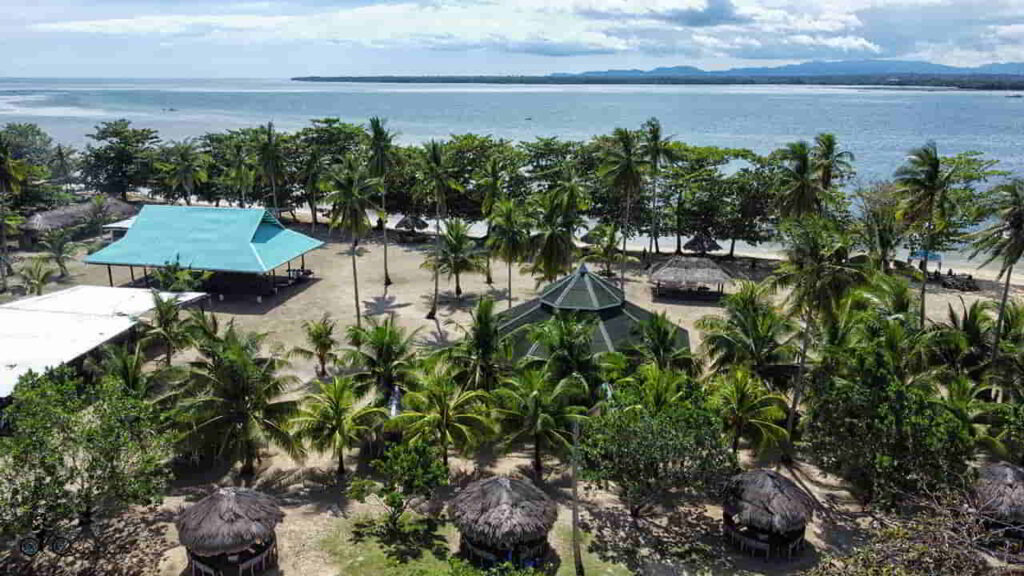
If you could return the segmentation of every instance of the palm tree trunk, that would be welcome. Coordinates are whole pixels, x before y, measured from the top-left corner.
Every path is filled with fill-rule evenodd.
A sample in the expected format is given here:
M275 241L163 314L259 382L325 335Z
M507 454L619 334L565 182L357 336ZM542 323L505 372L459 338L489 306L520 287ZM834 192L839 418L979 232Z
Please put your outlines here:
M682 192L681 190L677 193L676 214L676 245L675 254L682 254L681 230L682 230L681 206L682 202Z
M0 185L0 293L6 292L7 288L7 261L6 208L6 185Z
M386 290L392 283L389 273L388 260L388 251L387 210L386 206L387 194L387 190L386 186L382 185L382 194L381 211L383 214L383 247L384 269L384 286Z
M927 265L928 253L926 250L922 262L921 269L923 276L920 289L920 328L924 330L926 318L926 289L928 281Z
M357 270L356 256L358 244L358 237L354 237L353 241L351 254L353 277L354 299L355 309L356 313L357 327L361 329L361 317Z
M625 289L625 274L627 249L628 227L630 220L631 196L631 191L627 190L626 207L624 217L624 223L622 231L623 235L622 246L622 259L620 267L620 285L623 290Z
M276 178L272 173L270 177L271 182L273 201L275 214L274 215L275 219L280 217L280 212L278 202L276 184Z
M659 202L657 185L658 175L658 170L656 164L651 176L652 196L652 208L654 220L653 223L653 244L655 253L660 254L659 238L660 234L661 215L659 209Z
M541 438L540 434L534 434L534 443L533 466L536 478L539 482L543 477L541 449Z
M585 572L582 560L579 526L578 494L577 463L577 449L579 433L579 423L574 420L572 433L573 439L573 449L571 473L572 508L571 521L572 535L571 542L574 560L575 576L584 576Z
M448 448L447 441L442 440L442 449L443 463L446 473L450 471L449 465Z
M740 431L738 428L733 431L734 435L732 442L732 452L734 456L738 454L738 451L740 439Z
M789 413L787 416L787 423L786 427L789 438L788 449L792 451L792 439L796 413L801 399L803 388L803 378L805 369L810 336L809 332L810 326L808 315L804 313L804 329L801 347L800 360L796 379L794 385L793 396Z
M729 256L730 259L734 258L734 253L736 241L736 239L732 237L731 242Z
M346 475L343 449L338 449L338 464L336 472L336 476L340 478Z
M166 354L165 358L166 366L170 367L172 362L173 353L174 353L173 345L170 338L165 338L165 350Z
M999 347L1002 334L1004 317L1011 281L1013 266L1010 266L1007 271L997 319L991 357L991 362L994 363L998 356Z
M507 277L508 287L508 309L512 309L512 300L513 302L512 293L512 264L511 260L507 262L508 279Z
M458 272L455 274L456 286L456 298L461 301L462 291L460 277L460 275Z
M311 212L311 231L315 233L316 226L318 223L318 218L316 202L316 195L314 189L311 193L311 197L309 203L310 208Z
M440 243L441 239L440 232L440 219L441 215L440 204L440 194L436 200L435 221L435 244L434 273L433 277L434 281L434 292L432 306L426 317L428 319L435 319L438 305L439 289L439 274L440 252Z

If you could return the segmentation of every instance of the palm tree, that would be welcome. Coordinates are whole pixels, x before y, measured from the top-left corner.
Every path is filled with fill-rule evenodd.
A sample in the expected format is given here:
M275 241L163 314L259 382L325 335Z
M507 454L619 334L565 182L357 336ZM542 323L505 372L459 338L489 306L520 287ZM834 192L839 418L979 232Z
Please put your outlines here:
M653 314L646 320L638 325L637 329L639 340L635 348L635 353L645 362L653 363L663 370L680 370L692 375L696 374L699 370L699 365L690 352L688 346L679 342L679 328L669 320L666 314L663 312L659 314Z
M252 160L246 148L246 143L239 139L232 142L227 151L226 170L224 176L225 182L234 192L240 207L245 208L247 201L247 192L251 194L254 184L255 170L252 164Z
M469 226L464 220L458 219L446 220L440 251L428 256L423 264L423 268L435 270L435 277L437 272L443 272L447 274L449 279L454 275L456 283L455 295L460 301L462 296L461 279L462 274L472 272L485 272L485 266L484 257L476 246L475 240L469 235Z
M970 258L984 252L988 257L982 265L986 265L997 259L1000 259L1000 270L998 278L1005 278L995 329L991 360L995 360L999 350L1013 269L1024 253L1024 180L1018 179L993 189L989 209L997 218L990 226L973 234L973 251Z
M425 362L417 377L418 382L417 389L408 393L403 399L403 412L394 419L394 425L408 432L410 442L423 441L437 445L442 452L445 469L449 469L448 454L449 446L459 449L473 447L492 432L492 424L484 410L491 397L485 390L467 390L457 384L456 368L442 358L435 358Z
M163 183L171 199L175 199L180 196L188 206L192 200L198 186L207 181L208 177L206 167L209 161L208 157L200 153L195 144L187 140L169 145L166 161L158 164L162 177Z
M543 347L548 355L544 362L545 370L555 382L574 376L581 377L591 388L590 394L595 394L599 367L591 348L596 319L591 316L585 316L580 314L559 312L546 321L529 328L529 339Z
M335 351L338 345L338 341L334 335L337 322L330 318L330 314L325 312L319 321L303 321L303 328L305 335L307 347L295 347L291 352L305 359L317 359L317 376L325 376L327 372L327 364L336 362L339 356Z
M525 258L529 252L530 240L531 214L511 199L502 199L497 201L489 213L487 246L493 254L507 263L508 301L508 309L512 308L512 264Z
M154 307L151 319L147 322L146 339L158 340L163 344L165 351L165 365L170 367L175 350L185 343L189 335L189 326L182 320L177 302L174 297L164 298L155 289L152 293Z
M789 438L787 431L774 423L784 417L786 404L785 399L780 396L767 392L755 376L745 368L739 367L719 376L714 386L715 400L722 414L725 431L732 439L732 450L735 455L738 451L740 438L744 436L752 438L757 444L759 449L769 445L774 445Z
M431 139L428 143L424 144L421 153L423 176L420 181L423 191L431 195L435 205L435 241L434 262L441 262L441 245L442 239L440 225L447 194L452 191L461 190L461 186L456 182L453 169L445 153L444 144ZM426 319L435 319L437 311L439 294L439 267L434 267L434 291L432 305Z
M75 158L76 152L73 147L59 144L55 147L53 157L50 163L53 175L57 181L61 183L64 191L67 192L68 186L74 179L75 165L76 163Z
M622 262L635 261L636 259L621 251L618 246L618 228L613 224L607 223L596 226L590 233L588 239L595 250L581 259L585 262L599 262L603 264L603 274L609 277L613 275L612 268L613 264Z
M646 159L650 172L652 213L654 218L652 235L655 252L660 253L659 239L661 230L661 215L658 186L660 180L662 167L666 164L678 160L679 155L672 145L671 137L663 137L660 121L652 117L644 123L643 139L641 150Z
M627 240L629 235L631 222L630 218L632 199L641 192L643 172L649 164L635 133L625 128L616 128L612 134L610 140L603 150L601 167L598 174L607 180L610 186L625 197L625 207L622 227L622 253L627 254ZM625 262L620 268L620 281L624 287L625 277Z
M7 291L7 272L9 265L7 254L7 224L8 220L6 210L9 196L17 193L28 176L28 168L24 161L14 158L12 147L6 136L0 135L0 293Z
M736 292L724 298L724 315L705 316L698 320L697 327L702 333L702 350L711 362L710 368L713 372L722 373L733 367L746 366L755 376L764 381L779 384L792 362L794 353L790 342L796 328L795 323L788 317L778 311L771 300L771 285L744 281L739 284Z
M571 447L571 428L574 421L585 418L586 407L581 404L586 401L588 392L584 383L578 378L568 378L554 383L542 370L524 370L520 374L504 379L503 387L494 392L505 433L502 444L507 445L527 439L533 443L533 469L537 479L543 478L543 451L545 446L566 451Z
M67 262L73 259L78 247L76 243L72 242L69 236L65 230L53 230L45 235L41 244L47 253L47 257L51 260L58 266L60 278L65 278L68 274Z
M860 201L859 232L862 244L867 248L869 254L877 262L882 273L889 273L890 264L895 257L896 252L903 243L906 235L906 226L899 214L899 202L894 187L890 185L880 185L870 189L858 191L857 195Z
M575 237L583 222L580 212L583 208L578 181L574 175L569 174L558 186L550 191L541 193L535 199L537 216L533 233L530 240L533 261L528 269L531 274L540 274L539 280L545 282L553 281L571 269L577 252Z
M298 401L282 399L283 394L296 382L296 378L280 374L287 366L286 359L273 354L266 356L261 355L265 334L237 332L231 324L222 336L199 347L200 358L191 363L192 384L194 397L184 402L192 416L195 433L216 447L219 456L228 455L235 461L241 461L240 477L247 485L255 474L255 465L263 448L271 442L295 457L301 456L301 446L289 431L289 425L297 410Z
M377 423L385 418L387 414L384 409L371 406L359 407L356 383L350 377L335 377L331 380L320 383L318 393L311 395L305 399L297 415L292 421L296 438L300 441L306 441L318 452L331 452L337 462L337 476L342 478L345 474L344 452L366 438Z
M814 172L818 175L819 189L826 193L831 190L835 181L841 181L850 177L854 173L853 164L855 157L852 152L840 149L838 140L833 133L821 133L816 136L814 148L811 152L811 160Z
M500 159L493 155L488 160L481 173L477 175L479 188L482 194L481 201L481 210L488 223L486 236L489 241L491 231L491 215L496 204L502 199L508 196L505 191L506 183L505 169ZM486 283L490 286L494 284L491 273L491 256L488 242L486 256Z
M146 370L146 357L141 340L131 344L104 346L97 372L120 383L121 387L137 398L154 403L159 403L175 395L178 391L166 389L174 382L178 371L165 369Z
M284 154L282 149L280 137L275 131L273 123L269 121L264 131L265 136L259 144L257 152L260 172L264 180L271 188L275 216L280 215L280 207L278 201L277 188L279 184L283 183L285 171L284 162Z
M21 266L19 273L26 285L29 294L38 295L42 295L46 285L53 280L56 275L57 271L46 265L46 260L42 256L29 259L29 264Z
M945 167L934 142L929 142L922 147L912 150L906 162L896 173L896 180L904 195L902 216L920 228L921 242L920 247L923 253L921 268L923 274L920 292L920 325L924 327L926 316L927 261L930 254L936 247L937 233L944 229L948 197L952 181L959 174L956 166L949 168Z
M997 427L995 425L1008 405L992 402L987 399L992 393L991 387L973 382L965 376L961 375L946 383L941 396L935 400L936 404L962 423L976 447L1000 458L1006 458L1008 451L1002 440L1002 433L993 434Z
M381 213L387 218L387 178L395 162L394 141L396 134L386 129L386 121L376 116L369 119L370 135L369 156L370 175L376 180L381 192ZM385 220L383 228L384 284L386 288L392 284L388 267L388 247L387 224Z
M361 326L361 307L358 288L357 257L359 239L369 231L371 226L367 213L373 206L371 198L373 184L365 177L365 170L351 156L346 159L344 166L333 170L330 176L333 192L327 197L332 207L332 228L339 228L350 236L352 243L350 254L352 263L354 296L357 326Z
M310 209L312 229L314 230L318 222L318 195L326 188L327 171L328 171L323 153L318 145L311 144L297 177L305 192L308 205Z
M477 304L471 315L472 322L468 328L459 326L465 336L452 350L452 361L461 368L466 378L466 384L473 389L493 390L497 385L504 367L501 356L501 341L497 317L494 312L494 301L489 298L483 298Z
M407 334L404 330L396 325L393 316L388 316L382 323L371 317L365 327L349 326L347 335L349 343L354 347L346 352L346 359L357 371L354 376L361 386L375 388L377 395L389 409L389 416L397 415L401 394L411 380L415 365L415 351L413 341L417 331Z
M822 204L820 181L815 178L815 167L810 145L805 141L799 141L788 144L781 152L783 163L782 174L784 185L782 194L780 210L784 217L799 217L811 214L821 214Z
M663 368L652 361L639 366L631 376L622 379L617 382L617 386L633 386L639 394L639 402L630 408L644 408L652 412L658 412L676 406L693 398L699 390L696 381L689 374L669 368Z

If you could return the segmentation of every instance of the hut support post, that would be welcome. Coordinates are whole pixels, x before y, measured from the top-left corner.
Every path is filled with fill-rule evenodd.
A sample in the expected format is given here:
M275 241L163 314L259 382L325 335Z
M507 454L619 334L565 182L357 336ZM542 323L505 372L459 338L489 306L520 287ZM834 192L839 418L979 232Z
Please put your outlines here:
M114 286L112 276L112 270L110 265L108 263L107 267L108 277L109 286L112 287Z
M302 270L304 271L305 269L305 263L304 254L301 255L300 265Z
M129 266L130 271L130 275L132 283L134 284L135 281L134 268L133 266Z

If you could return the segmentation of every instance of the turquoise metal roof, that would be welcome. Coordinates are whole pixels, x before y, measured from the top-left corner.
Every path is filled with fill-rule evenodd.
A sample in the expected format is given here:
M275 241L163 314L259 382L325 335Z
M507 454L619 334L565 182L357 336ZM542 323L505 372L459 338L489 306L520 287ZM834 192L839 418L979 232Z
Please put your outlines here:
M183 206L146 205L123 238L86 258L85 262L92 264L159 267L178 260L182 266L200 270L226 272L265 273L323 245L323 242L286 228L266 210Z

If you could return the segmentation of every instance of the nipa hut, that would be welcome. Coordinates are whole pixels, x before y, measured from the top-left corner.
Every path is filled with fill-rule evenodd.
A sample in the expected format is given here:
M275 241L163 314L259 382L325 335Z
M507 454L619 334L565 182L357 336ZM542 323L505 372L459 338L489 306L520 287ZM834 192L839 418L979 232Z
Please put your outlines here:
M191 575L218 576L252 575L277 565L277 549L275 527L282 520L284 515L274 498L256 491L240 488L221 488L182 512L176 522L180 542L186 548Z
M814 502L811 497L791 480L772 470L761 469L744 472L731 478L726 487L723 508L723 521L725 534L743 550L755 554L761 552L767 557L790 557L803 547L806 524L812 519Z
M100 224L114 220L122 220L133 216L139 211L135 206L113 198L109 198L102 204L102 212L97 213L98 209L96 204L92 202L73 204L47 211L37 213L28 218L20 227L21 235L19 241L22 247L26 249L37 243L42 236L54 230L62 230L85 225L94 219L100 219Z
M547 536L557 519L557 506L545 493L528 481L505 477L492 477L469 484L456 495L449 506L449 514L461 534L461 550L469 559L486 566L508 562L523 566L535 566L540 564L549 551Z
M1006 526L1024 526L1024 468L1005 462L987 464L980 469L978 480L975 486L975 494L977 510L994 523Z
M415 231L426 229L429 225L424 219L414 215L406 215L396 224L396 228L404 230Z
M723 270L713 261L707 258L680 256L676 256L654 270L649 276L649 280L656 295L660 295L667 291L698 292L723 292L725 285L732 282L731 276Z
M699 233L686 242L683 247L686 251L696 252L702 255L711 252L721 250L721 246L710 236L703 233Z

